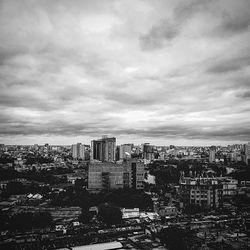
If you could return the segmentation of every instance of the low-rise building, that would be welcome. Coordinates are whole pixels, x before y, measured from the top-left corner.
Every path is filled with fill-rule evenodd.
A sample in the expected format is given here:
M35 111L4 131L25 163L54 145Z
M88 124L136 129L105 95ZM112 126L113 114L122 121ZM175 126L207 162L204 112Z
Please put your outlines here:
M182 198L184 205L184 206L192 204L193 205L198 205L205 208L217 208L221 204L222 198L222 185L218 179L216 178L200 178L182 177L180 180L180 187L182 194Z

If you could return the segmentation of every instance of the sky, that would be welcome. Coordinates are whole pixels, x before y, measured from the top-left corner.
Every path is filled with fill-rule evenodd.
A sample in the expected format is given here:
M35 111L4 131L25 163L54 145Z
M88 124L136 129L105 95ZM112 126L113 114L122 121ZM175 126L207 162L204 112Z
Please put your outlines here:
M136 143L149 142L156 145L225 145L250 141L250 0L242 0L117 0L0 0L0 143L9 144L72 144L78 142L89 144L91 139L98 139L103 135L116 136L118 144L131 142Z

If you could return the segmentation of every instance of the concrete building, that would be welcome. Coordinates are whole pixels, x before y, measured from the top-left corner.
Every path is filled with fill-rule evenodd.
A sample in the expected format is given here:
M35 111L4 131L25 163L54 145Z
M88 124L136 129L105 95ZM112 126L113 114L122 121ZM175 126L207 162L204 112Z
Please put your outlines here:
M84 161L85 156L84 158L85 152L85 147L83 144L79 143L76 143L78 144L73 144L72 147L72 155L73 159L83 159Z
M221 181L223 191L222 189L222 195L225 196L232 196L237 194L238 188L238 180L235 179L222 177L220 181Z
M209 163L211 163L215 162L215 150L210 149L209 154Z
M93 191L108 190L128 187L129 188L139 189L143 189L144 173L144 165L143 163L133 159L120 163L120 164L108 162L95 162L90 163L88 174L88 189Z
M154 146L150 145L149 143L145 143L144 145L143 143L143 159L150 160L154 160Z
M248 165L250 165L250 142L248 142L248 143L244 145L244 155L245 163Z
M180 180L180 190L182 194L182 198L184 205L184 206L192 204L194 205L198 205L205 208L216 208L220 206L222 199L222 185L218 179L216 178L197 178L185 177L181 177Z
M131 158L131 154L133 145L131 144L122 144L124 145L120 145L119 152L119 159L121 160L129 158Z
M104 138L97 140L93 140L91 143L91 160L98 160L104 162L114 162L115 160L116 142L116 138L112 137L113 138L109 138L105 136L102 137Z

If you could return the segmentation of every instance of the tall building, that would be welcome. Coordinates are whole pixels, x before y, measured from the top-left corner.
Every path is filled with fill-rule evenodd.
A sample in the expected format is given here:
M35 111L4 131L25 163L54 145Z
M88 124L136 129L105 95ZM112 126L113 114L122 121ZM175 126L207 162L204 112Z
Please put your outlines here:
M215 150L211 149L210 148L209 155L209 162L211 163L215 162Z
M85 156L85 146L83 144L79 143L75 144L73 144L72 147L72 155L73 159L83 159L83 160L85 159L84 154Z
M143 159L149 160L153 160L154 158L154 146L150 145L149 143L145 143L144 145L143 143Z
M131 154L133 145L131 144L122 144L124 145L120 145L119 158L121 160L131 158Z
M248 142L248 143L244 145L244 155L245 163L248 165L250 165L250 142Z
M144 168L144 164L135 159L130 159L119 164L115 163L107 162L94 162L90 163L88 174L88 190L92 191L108 190L129 187L127 188L142 189L145 188L143 184L145 171Z
M120 146L116 146L115 156L115 160L118 161L120 160Z
M113 138L109 138L105 136L102 137L104 138L97 140L95 140L91 141L91 160L98 160L104 162L114 162L115 160L116 139L117 138L111 137Z
M132 188L137 189L143 189L144 187L144 183L143 185L144 180L145 170L144 163L135 159L131 159L126 161L129 165L131 168L132 176Z

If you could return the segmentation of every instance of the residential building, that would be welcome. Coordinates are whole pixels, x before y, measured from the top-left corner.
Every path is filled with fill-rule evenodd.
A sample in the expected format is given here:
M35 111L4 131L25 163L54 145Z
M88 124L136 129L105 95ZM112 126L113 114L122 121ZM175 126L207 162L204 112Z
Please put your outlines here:
M244 145L244 155L245 163L248 165L250 165L250 142L248 142L248 143Z
M154 146L150 145L149 143L145 143L144 145L143 143L143 159L149 160L153 160L154 158Z
M119 158L121 160L129 158L131 158L131 154L133 145L131 144L122 144L124 145L120 145Z
M235 179L222 177L221 179L220 177L223 191L222 195L225 196L232 196L237 194L238 188L238 180Z
M85 146L83 144L79 143L75 144L73 144L72 147L72 155L73 159L85 159L84 154L85 156Z
M144 187L144 183L143 185L144 180L145 170L144 163L135 159L127 160L127 162L130 164L132 173L132 188L137 189L143 189Z
M109 138L105 136L102 136L104 137L98 140L93 140L91 143L91 160L98 160L104 162L114 162L115 160L116 142L116 138L112 137L113 138Z
M220 206L221 205L222 197L222 185L218 179L216 178L197 178L185 177L181 177L180 180L180 189L182 194L182 198L184 205L184 206L192 204L194 205L198 205L205 208L216 208Z
M211 163L215 162L215 150L210 149L209 154L209 162Z

